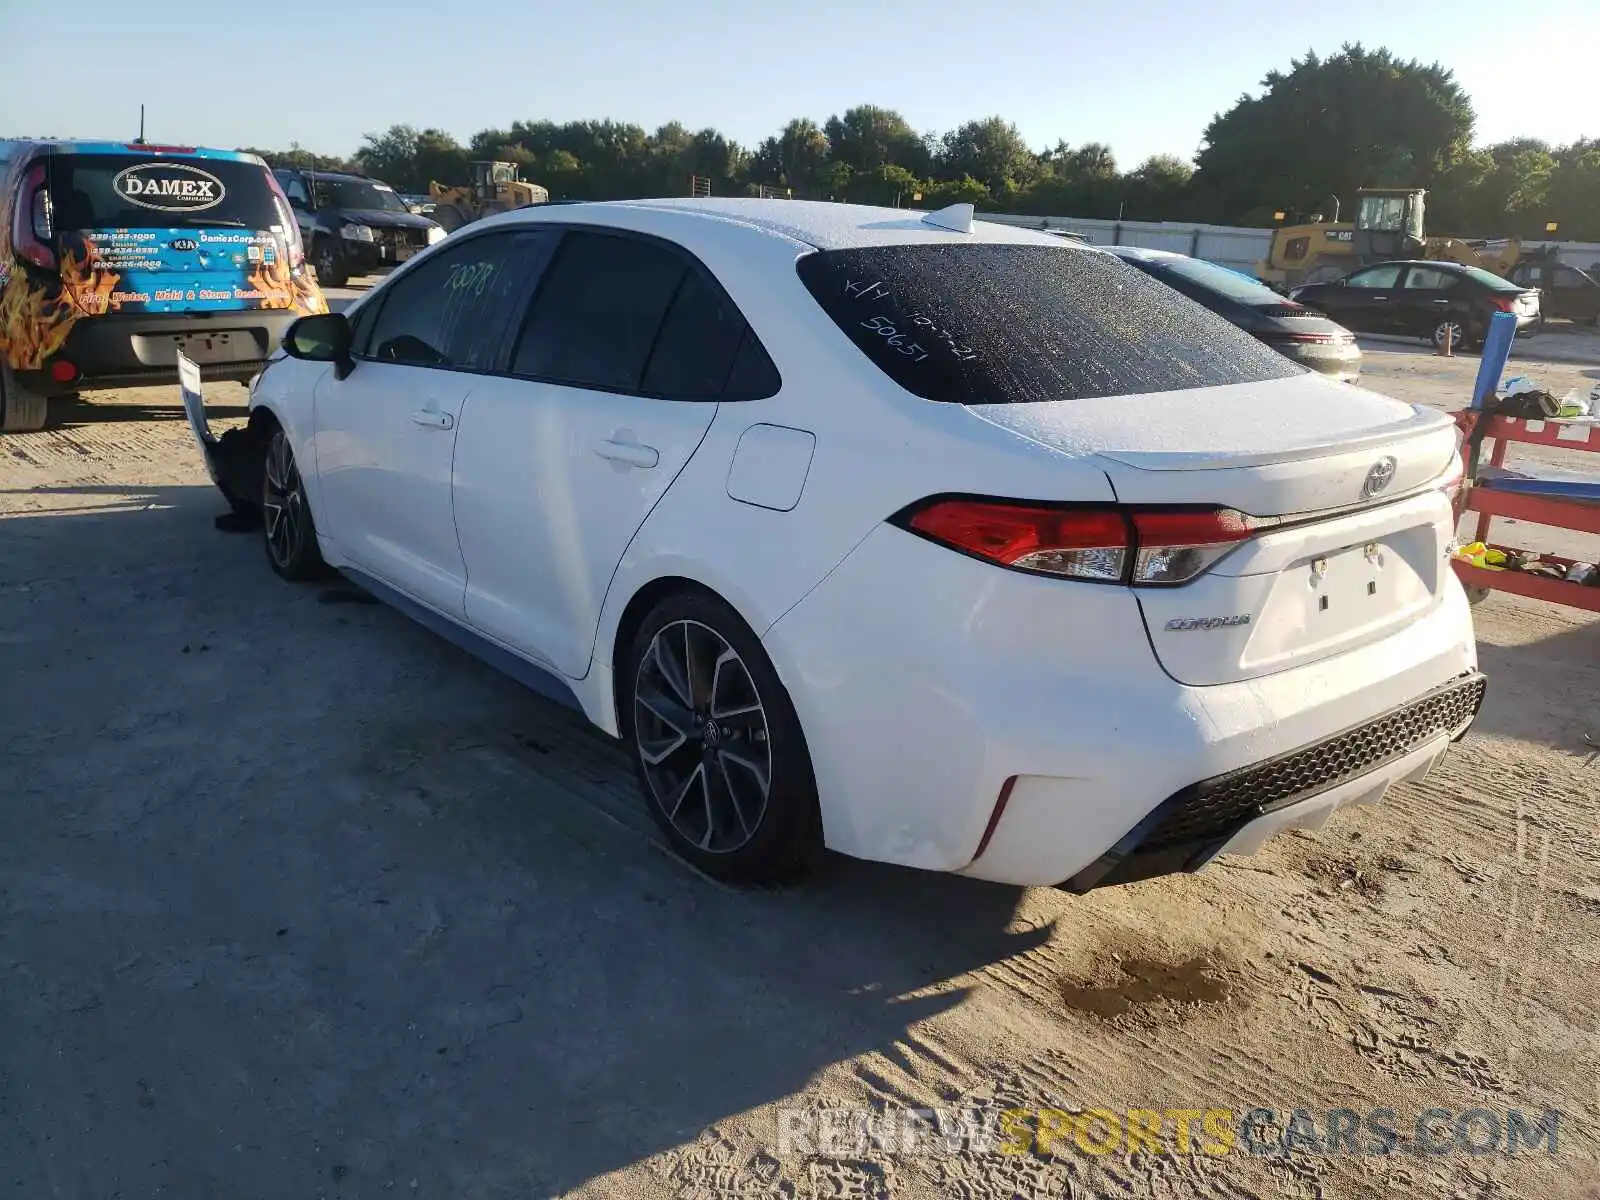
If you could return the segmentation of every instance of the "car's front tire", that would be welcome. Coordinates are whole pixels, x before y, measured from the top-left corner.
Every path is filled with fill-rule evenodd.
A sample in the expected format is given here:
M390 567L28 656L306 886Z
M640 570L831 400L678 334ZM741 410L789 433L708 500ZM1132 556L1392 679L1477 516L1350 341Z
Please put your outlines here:
M22 387L9 366L0 361L0 432L10 433L33 432L42 429L46 424L49 406L47 397Z
M264 544L270 566L277 575L293 583L315 579L323 573L324 566L318 545L315 526L303 482L287 434L280 428L273 428L270 433L262 476L262 502L261 509Z
M796 711L760 641L730 606L706 592L686 591L665 598L650 611L635 632L621 661L618 686L621 726L650 812L678 854L708 874L730 881L769 884L787 883L807 873L822 849L821 821L811 760Z

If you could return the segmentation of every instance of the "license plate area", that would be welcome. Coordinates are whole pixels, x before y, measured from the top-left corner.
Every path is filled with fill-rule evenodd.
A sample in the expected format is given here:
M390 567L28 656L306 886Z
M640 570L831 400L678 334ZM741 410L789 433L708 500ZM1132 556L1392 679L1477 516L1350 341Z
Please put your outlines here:
M171 335L175 361L179 353L196 363L201 364L246 361L259 356L254 336L240 331L217 332Z
M1432 527L1419 527L1349 547L1310 556L1290 566L1278 577L1256 622L1244 660L1247 669L1311 660L1367 642L1417 618L1434 604L1441 570L1430 550L1434 539Z

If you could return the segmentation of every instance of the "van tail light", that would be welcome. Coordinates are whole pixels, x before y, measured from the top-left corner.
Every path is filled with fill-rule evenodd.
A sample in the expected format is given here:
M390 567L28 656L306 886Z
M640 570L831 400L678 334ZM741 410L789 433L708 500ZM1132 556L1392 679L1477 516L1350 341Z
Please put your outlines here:
M57 256L51 247L55 236L53 206L49 192L45 165L41 163L30 170L24 178L13 213L11 234L14 247L23 259L41 268L54 270L57 266Z
M1269 524L1230 509L1117 507L1113 506L1055 507L985 499L950 498L924 502L896 516L895 523L931 541L1002 566L1023 571L1085 581L1142 586L1171 586L1193 580Z
M284 231L284 245L290 270L298 270L305 262L303 244L295 214L277 178L270 170L266 170L265 174L274 196L274 206Z

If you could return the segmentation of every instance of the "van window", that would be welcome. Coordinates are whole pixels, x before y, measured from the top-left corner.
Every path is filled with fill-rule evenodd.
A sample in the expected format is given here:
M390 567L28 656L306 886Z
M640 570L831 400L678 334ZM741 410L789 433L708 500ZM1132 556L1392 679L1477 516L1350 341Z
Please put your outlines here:
M799 276L817 303L866 357L900 386L924 399L965 404L1016 403L1130 395L1268 380L1301 374L1303 370L1222 318L1108 254L1073 246L889 244L808 254L798 261Z
M236 228L262 232L282 223L264 166L236 160L182 157L166 158L144 154L56 154L49 156L50 190L56 230L66 232L97 229Z

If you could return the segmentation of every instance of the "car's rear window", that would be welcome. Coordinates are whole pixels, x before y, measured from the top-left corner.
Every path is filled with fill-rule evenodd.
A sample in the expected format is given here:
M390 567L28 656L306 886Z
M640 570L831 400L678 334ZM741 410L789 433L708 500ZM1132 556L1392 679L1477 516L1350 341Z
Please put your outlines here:
M183 157L164 158L147 154L54 154L49 159L50 192L57 230L235 227L263 231L281 223L264 166L236 160Z
M1461 265L1456 268L1457 273L1480 284L1489 290L1499 293L1518 293L1524 291L1524 287L1484 269L1472 266Z
M799 277L825 312L871 361L905 389L927 400L965 404L1016 403L1127 395L1261 381L1301 374L1301 369L1212 312L1106 254L1083 248L983 243L963 245L895 245L815 252L798 261Z

